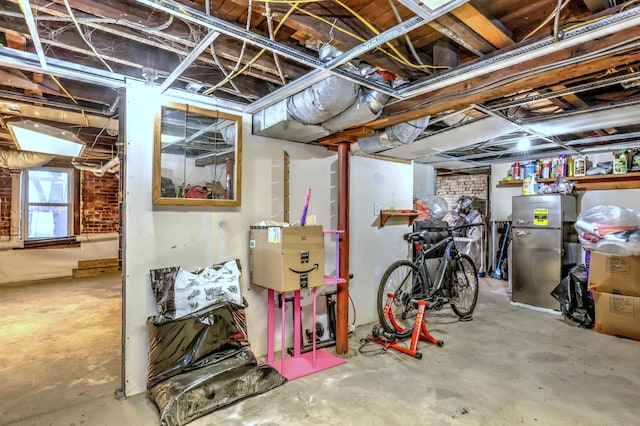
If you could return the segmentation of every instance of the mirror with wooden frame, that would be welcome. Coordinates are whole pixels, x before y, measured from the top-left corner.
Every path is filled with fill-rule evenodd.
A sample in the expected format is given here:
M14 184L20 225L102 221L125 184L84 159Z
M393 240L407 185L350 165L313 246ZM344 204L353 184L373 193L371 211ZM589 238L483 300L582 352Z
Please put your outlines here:
M155 122L153 186L153 203L157 205L192 206L239 206L241 202L241 117L214 110L210 110L185 104L169 103L162 105Z

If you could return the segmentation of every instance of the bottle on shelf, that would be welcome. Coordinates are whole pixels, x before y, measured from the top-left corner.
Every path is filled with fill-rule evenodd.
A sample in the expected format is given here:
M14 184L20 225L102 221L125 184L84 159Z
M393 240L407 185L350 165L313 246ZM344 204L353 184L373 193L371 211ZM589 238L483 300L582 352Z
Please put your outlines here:
M581 157L577 157L574 161L574 171L573 175L576 176L585 176L586 174L586 169L587 167L586 158L579 156Z
M624 150L620 150L620 151L614 159L613 169L613 173L616 174L623 174L627 172L627 162L626 151Z
M550 176L550 160L547 159L543 160L542 178L549 178Z
M574 175L574 160L572 156L570 156L567 158L566 175L568 177L573 177Z

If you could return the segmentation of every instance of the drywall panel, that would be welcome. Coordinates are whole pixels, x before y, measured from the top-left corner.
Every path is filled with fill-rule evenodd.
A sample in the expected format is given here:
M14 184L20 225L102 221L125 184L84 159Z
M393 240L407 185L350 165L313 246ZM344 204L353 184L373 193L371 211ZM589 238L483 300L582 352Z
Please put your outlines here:
M414 163L413 167L414 173L414 188L413 193L414 197L422 199L426 198L427 195L435 195L437 186L437 174L434 166L418 163Z
M252 136L249 116L243 119L242 204L238 207L153 207L151 198L152 178L153 125L155 111L148 105L159 105L160 101L147 87L128 88L126 111L127 133L126 137L127 155L125 226L125 333L124 350L126 396L145 391L148 347L145 326L147 317L156 313L150 286L149 270L170 266L181 266L189 270L234 258L239 259L242 267L241 290L248 303L247 316L249 339L256 356L266 355L266 312L267 290L250 285L248 270L249 226L264 220L282 220L284 209L284 150L289 153L291 160L291 218L299 218L307 187L313 188L308 214L315 215L323 226L331 227L331 213L336 204L331 200L332 165L337 155L321 147L285 142L267 138Z
M406 218L390 218L383 228L379 228L379 218L374 211L374 204L378 204L381 209L413 209L413 165L353 156L350 165L351 184L350 197L350 271L355 276L350 284L350 293L355 306L356 325L377 322L376 299L378 285L385 269L396 260L407 257L408 246L401 236L411 230ZM350 324L354 314L350 308Z
M499 163L491 166L490 194L491 212L491 221L506 221L511 219L512 203L512 196L522 195L522 191L521 187L508 187L498 188L497 186L499 181L507 176L512 163Z

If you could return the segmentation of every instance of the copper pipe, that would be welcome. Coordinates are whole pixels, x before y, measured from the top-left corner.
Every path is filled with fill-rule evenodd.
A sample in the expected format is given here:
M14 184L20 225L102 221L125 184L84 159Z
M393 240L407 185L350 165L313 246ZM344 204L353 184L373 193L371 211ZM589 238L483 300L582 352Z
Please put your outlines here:
M348 338L349 332L348 328L349 300L349 185L349 162L350 142L338 142L338 229L345 232L336 236L340 238L339 245L339 277L344 279L345 283L337 284L336 309L336 354L344 354L348 353Z

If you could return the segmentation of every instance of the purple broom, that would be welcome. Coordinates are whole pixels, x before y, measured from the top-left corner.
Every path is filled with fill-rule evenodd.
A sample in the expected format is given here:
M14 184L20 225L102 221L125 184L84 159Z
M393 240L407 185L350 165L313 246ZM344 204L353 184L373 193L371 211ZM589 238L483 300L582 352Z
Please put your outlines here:
M306 192L305 200L300 223L301 223L301 226L305 226L307 214L308 207L309 205L311 192L311 188L309 187Z

